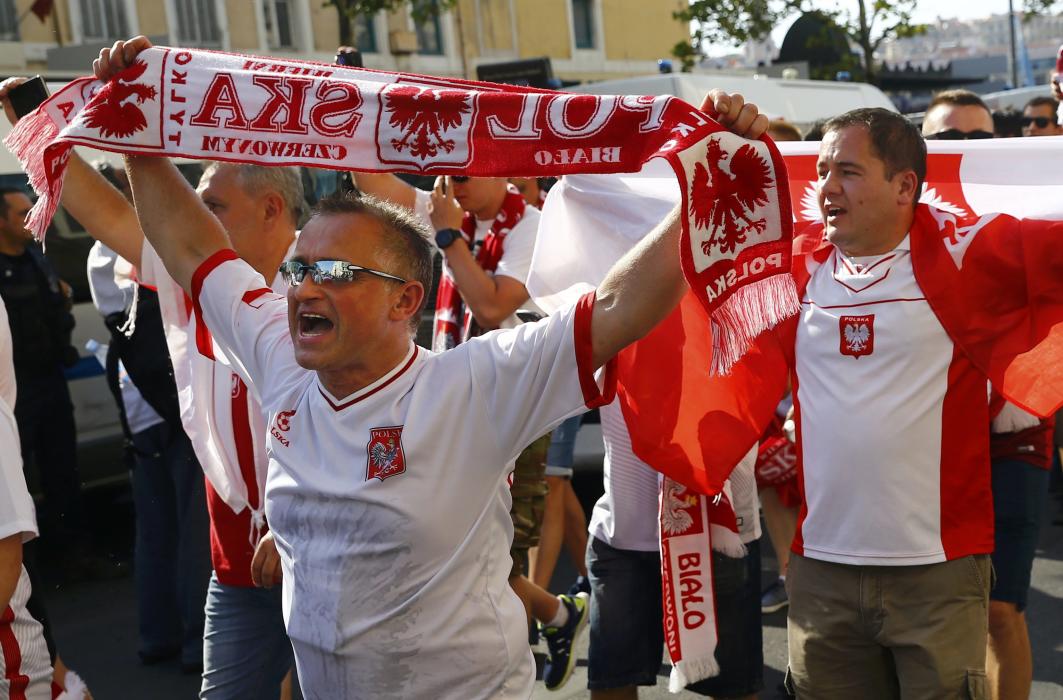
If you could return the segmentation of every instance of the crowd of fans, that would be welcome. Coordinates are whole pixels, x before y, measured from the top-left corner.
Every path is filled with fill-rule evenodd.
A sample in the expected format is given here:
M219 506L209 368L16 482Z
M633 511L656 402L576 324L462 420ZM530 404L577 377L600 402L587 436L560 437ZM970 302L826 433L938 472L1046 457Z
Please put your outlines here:
M575 307L545 318L525 287L550 180L447 176L422 191L393 175L353 173L354 192L324 199L308 220L299 168L210 163L192 195L171 163L131 156L126 171L89 165L73 154L61 204L97 241L88 262L93 301L112 333L105 365L130 450L136 519L135 570L141 664L178 658L185 672L202 675L203 699L288 697L295 664L305 697L526 697L531 687L529 646L545 642L544 685L559 690L572 675L579 636L589 626L588 683L592 699L633 698L659 674L663 645L658 517L659 475L632 453L618 408L593 374L672 309L682 292L674 216ZM801 130L784 120L768 121L736 96L715 95L707 103L739 135L821 141L819 199L830 244L806 282L790 390L760 442L731 478L755 480L759 494L735 504L745 556L713 555L721 673L688 687L699 695L750 699L763 689L761 615L789 607L789 691L806 698L907 697L1028 698L1033 667L1024 613L1051 469L1060 470L1052 423L985 392L985 378L963 361L930 305L893 303L922 297L909 237L918 227L927 140L1063 135L1056 95L1032 98L1021 113L993 112L972 92L951 89L934 96L918 132L904 118L882 110L856 110ZM38 531L21 466L33 462L42 476L41 535L69 544L71 560L87 567L72 408L62 368L72 362L70 293L26 231L27 192L0 192L0 445L0 609L21 650L0 644L7 672L0 685L15 697L86 696L55 650L28 545ZM886 371L809 349L819 335L848 322L832 310L877 305L878 322L926 350L915 369L885 342ZM572 487L574 444L584 413L599 408L606 445L605 492L588 519ZM431 288L437 293L431 353L409 342ZM876 414L868 397L886 390L899 406L944 405L937 413ZM96 67L107 80L146 45L136 40L109 52ZM761 588L760 513L778 563L778 576ZM548 591L561 551L570 557L578 576L560 596ZM364 489L339 467L343 453L368 463ZM962 503L942 495L945 480L973 483ZM856 440L866 463L854 466L843 452ZM418 461L439 471L429 476L402 473ZM203 321L217 353L202 352ZM435 254L443 256L441 279L431 279ZM978 395L982 400L956 407L955 395ZM583 341L594 351L583 358L572 348ZM957 437L949 421L971 423Z

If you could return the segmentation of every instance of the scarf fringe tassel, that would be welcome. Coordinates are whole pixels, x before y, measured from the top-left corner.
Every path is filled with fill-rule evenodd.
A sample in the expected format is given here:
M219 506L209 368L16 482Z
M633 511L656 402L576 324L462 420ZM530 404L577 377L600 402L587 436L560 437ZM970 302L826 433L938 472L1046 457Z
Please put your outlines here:
M725 376L748 350L758 335L798 312L800 308L795 281L791 274L778 274L738 288L711 314L712 352L710 376Z
M719 665L714 657L687 660L684 659L673 665L669 679L669 693L680 693L690 684L719 675L720 671Z
M70 151L71 145L62 145L52 149L46 149L59 135L60 129L42 107L21 118L3 142L16 158L26 173L30 184L39 197L26 219L26 225L43 245L46 230L58 207L61 191L61 177L55 192L47 177L46 160L56 161L65 157L63 151Z

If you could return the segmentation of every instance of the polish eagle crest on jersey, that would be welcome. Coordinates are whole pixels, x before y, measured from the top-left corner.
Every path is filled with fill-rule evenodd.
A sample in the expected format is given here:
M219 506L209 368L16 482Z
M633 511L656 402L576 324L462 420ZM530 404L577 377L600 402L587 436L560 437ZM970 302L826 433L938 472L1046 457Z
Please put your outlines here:
M367 465L366 482L375 477L382 481L387 478L404 473L406 466L401 440L403 426L396 427L374 428L370 430L370 440L367 446Z
M156 87L134 81L143 76L149 65L142 60L135 60L132 65L118 74L95 94L97 101L83 113L85 126L97 129L103 138L125 138L147 128L148 121L140 106L149 100L155 100L157 96Z
M843 316L839 317L840 349L841 354L858 358L862 356L872 354L874 349L874 314L855 316Z
M436 165L466 166L471 160L471 131L476 111L476 93L468 91L407 84L386 85L380 92L381 107L378 119L377 134L379 157L383 163L410 165L419 170Z
M700 241L701 252L706 256L717 257L736 256L748 243L759 242L753 238L765 232L770 224L764 210L769 203L769 191L775 184L771 163L752 144L746 143L734 149L725 150L722 140L729 136L715 134L706 142L706 160L695 163L689 192L693 221L697 228L709 234ZM727 159L728 151L734 154Z

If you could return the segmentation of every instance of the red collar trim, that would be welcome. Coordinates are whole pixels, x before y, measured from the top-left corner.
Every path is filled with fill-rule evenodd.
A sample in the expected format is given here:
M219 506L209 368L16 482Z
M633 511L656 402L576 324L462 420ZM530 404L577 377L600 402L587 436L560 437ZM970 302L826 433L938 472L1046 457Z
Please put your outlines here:
M414 345L412 350L408 358L391 376L386 378L374 387L364 390L365 393L357 395L341 403L337 403L319 384L319 392L334 411L339 412L352 405L370 397L381 391L390 385L408 370L412 366L420 351L419 347Z

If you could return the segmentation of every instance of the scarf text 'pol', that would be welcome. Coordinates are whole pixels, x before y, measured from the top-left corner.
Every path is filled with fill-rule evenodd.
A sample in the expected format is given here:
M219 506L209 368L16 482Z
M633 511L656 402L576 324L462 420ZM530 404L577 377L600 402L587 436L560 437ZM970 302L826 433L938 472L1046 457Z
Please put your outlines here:
M207 51L154 47L141 53L132 66L104 85L88 77L73 81L19 123L6 142L25 168L40 198L27 222L40 239L61 199L63 175L71 146L78 145L124 153L364 171L481 176L557 176L574 173L634 172L653 157L665 157L674 170L683 190L682 266L692 288L710 315L713 338L712 370L725 373L759 333L798 311L798 303L789 268L792 221L785 166L773 142L741 139L695 108L673 97L578 95L485 83L357 69L312 62L251 57Z

